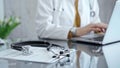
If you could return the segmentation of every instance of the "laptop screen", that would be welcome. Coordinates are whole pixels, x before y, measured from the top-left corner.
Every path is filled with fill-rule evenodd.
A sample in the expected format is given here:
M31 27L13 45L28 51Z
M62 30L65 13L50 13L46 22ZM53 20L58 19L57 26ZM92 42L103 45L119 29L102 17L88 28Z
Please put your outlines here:
M120 1L116 1L116 3L111 17L108 27L103 40L102 44L110 43L113 42L120 41L120 31L119 33L120 29L119 31L120 27Z

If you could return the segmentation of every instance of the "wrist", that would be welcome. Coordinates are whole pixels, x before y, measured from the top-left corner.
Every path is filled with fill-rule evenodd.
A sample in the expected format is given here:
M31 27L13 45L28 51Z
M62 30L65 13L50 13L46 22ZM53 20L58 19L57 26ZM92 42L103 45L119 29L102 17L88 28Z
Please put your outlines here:
M73 37L76 36L77 28L76 27L72 27L70 30L72 34Z

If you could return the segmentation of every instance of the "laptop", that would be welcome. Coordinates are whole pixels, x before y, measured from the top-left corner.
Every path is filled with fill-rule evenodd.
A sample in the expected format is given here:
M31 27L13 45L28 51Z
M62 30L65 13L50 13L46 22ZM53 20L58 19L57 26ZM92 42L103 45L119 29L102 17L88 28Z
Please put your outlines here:
M85 35L81 37L76 37L71 39L72 41L79 42L91 43L94 44L105 45L118 42L120 41L120 31L119 33L120 29L119 31L120 27L120 0L116 1L116 4L115 4L113 12L111 17L109 23L108 27L105 33L106 34L91 34Z

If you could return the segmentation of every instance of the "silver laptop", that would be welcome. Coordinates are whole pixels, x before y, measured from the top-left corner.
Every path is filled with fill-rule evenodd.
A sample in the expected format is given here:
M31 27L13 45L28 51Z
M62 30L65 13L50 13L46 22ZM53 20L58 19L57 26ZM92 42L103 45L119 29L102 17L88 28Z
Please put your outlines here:
M98 34L100 35L93 34L85 35L81 37L72 38L71 40L74 41L79 42L83 42L95 44L105 45L108 44L118 42L120 41L120 1L119 0L117 1L116 2L112 15L110 20L109 23L108 27L105 34Z

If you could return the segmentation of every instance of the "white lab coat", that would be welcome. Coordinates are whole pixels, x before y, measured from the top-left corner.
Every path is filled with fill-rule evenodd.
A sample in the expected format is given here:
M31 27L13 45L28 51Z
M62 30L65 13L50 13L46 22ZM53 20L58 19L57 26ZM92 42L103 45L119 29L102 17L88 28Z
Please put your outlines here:
M36 17L37 27L38 25L37 32L39 37L44 38L60 39L67 39L69 30L73 27L75 15L75 11L74 4L75 0L38 0L38 11ZM83 27L85 26L91 22L97 23L95 22L100 22L99 13L99 9L97 0L94 0L92 5L94 6L93 9L96 13L96 16L93 18L90 17L90 7L89 0L79 0L79 8L78 6L80 16L81 18L81 26L79 27Z

